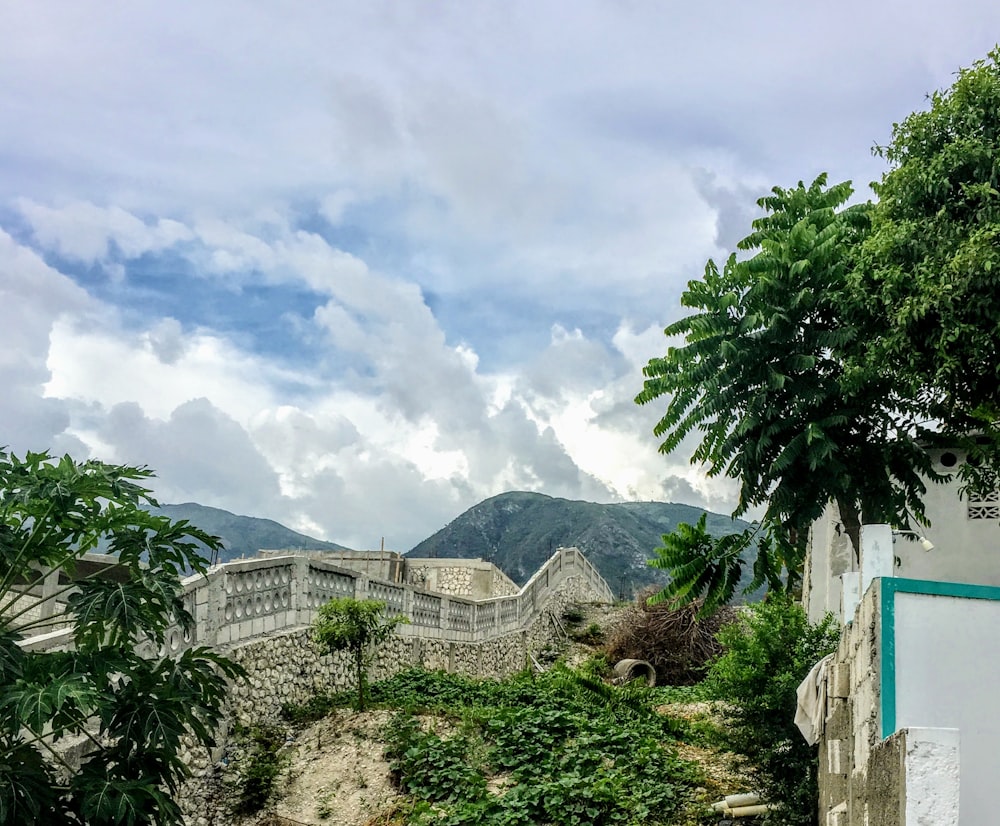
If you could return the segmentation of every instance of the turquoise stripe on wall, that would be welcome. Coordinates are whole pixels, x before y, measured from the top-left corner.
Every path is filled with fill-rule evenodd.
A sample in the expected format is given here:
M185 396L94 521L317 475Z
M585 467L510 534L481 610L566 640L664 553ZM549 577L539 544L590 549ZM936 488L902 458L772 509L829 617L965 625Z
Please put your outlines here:
M881 691L880 704L882 739L891 736L896 730L896 673L895 640L895 594L900 593L1000 601L1000 587L974 584L882 577L880 581L881 657Z

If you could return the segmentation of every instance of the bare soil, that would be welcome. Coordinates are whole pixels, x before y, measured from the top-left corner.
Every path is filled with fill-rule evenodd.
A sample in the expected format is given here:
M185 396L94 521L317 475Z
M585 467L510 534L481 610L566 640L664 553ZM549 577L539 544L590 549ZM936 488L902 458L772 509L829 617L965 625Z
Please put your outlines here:
M390 782L389 764L383 757L382 732L392 713L385 711L354 712L339 711L333 715L302 730L289 748L291 761L284 792L275 809L277 816L311 825L338 826L358 826L393 808L399 796Z

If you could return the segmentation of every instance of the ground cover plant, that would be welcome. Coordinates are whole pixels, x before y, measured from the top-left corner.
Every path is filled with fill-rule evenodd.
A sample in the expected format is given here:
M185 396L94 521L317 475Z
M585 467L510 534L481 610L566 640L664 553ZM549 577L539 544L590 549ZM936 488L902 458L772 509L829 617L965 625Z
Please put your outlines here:
M398 787L406 796L404 821L411 824L562 825L678 823L683 811L692 809L701 777L696 765L679 758L673 744L676 723L652 709L653 694L643 686L611 687L581 673L559 666L544 674L523 673L499 682L413 669L371 686L370 705L398 710L385 734L386 752ZM427 714L443 725L427 725Z

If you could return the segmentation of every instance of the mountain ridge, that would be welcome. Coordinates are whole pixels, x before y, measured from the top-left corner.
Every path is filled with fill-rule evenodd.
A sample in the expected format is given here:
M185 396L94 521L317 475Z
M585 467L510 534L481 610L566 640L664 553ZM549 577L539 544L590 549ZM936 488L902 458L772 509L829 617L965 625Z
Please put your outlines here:
M664 585L669 579L666 572L647 566L664 534L672 532L682 522L693 524L706 512L708 532L716 536L739 532L749 527L749 523L686 504L653 502L631 502L604 504L557 498L537 493L514 491L497 495L475 505L405 553L414 557L478 557L493 563L519 584L523 584L559 546L577 546L595 566L616 593L624 597L650 585Z
M154 513L164 515L175 521L185 519L191 524L210 534L222 539L224 547L219 556L219 561L224 562L243 557L252 557L260 550L271 549L344 551L349 549L339 544L317 539L295 531L274 520L235 514L223 509L188 502L175 504L162 504L150 510Z
M749 524L687 504L649 501L604 504L553 497L535 492L509 491L481 501L402 555L412 557L479 558L493 563L519 585L524 584L559 546L580 548L617 594L623 599L648 586L662 586L669 581L668 573L648 566L663 535L674 531L680 523L694 524L706 512L708 530L714 537L744 530ZM226 510L191 502L162 505L152 510L176 520L183 519L224 541L218 562L254 556L260 550L341 551L352 550L337 543L320 540L292 530L274 520L235 514ZM750 580L752 558L745 570L743 585Z

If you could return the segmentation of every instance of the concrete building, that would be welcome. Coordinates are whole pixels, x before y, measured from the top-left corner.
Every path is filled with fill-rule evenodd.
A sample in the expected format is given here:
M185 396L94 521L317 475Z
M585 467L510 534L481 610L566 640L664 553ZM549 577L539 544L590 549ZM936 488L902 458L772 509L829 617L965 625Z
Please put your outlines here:
M929 485L924 505L932 524L918 534L902 534L887 525L864 525L860 553L856 555L831 506L812 528L802 598L813 621L832 611L844 625L839 648L803 688L820 696L816 709L820 764L820 823L826 826L971 826L994 822L994 783L1000 763L995 744L1000 741L1000 715L992 714L1000 670L1000 496L961 497L959 479ZM958 451L938 450L931 455L939 472L955 475L966 458Z
M903 578L1000 586L1000 490L983 497L961 496L957 473L966 460L963 452L955 450L931 450L935 470L951 477L951 481L939 484L929 483L924 500L926 512L931 524L914 534L895 534L892 539L895 569L891 574ZM841 605L841 574L860 571L860 562L841 526L837 507L831 504L812 527L803 582L803 602L812 621L818 621L827 611L838 615ZM925 551L918 537L923 537L935 547L932 551Z

